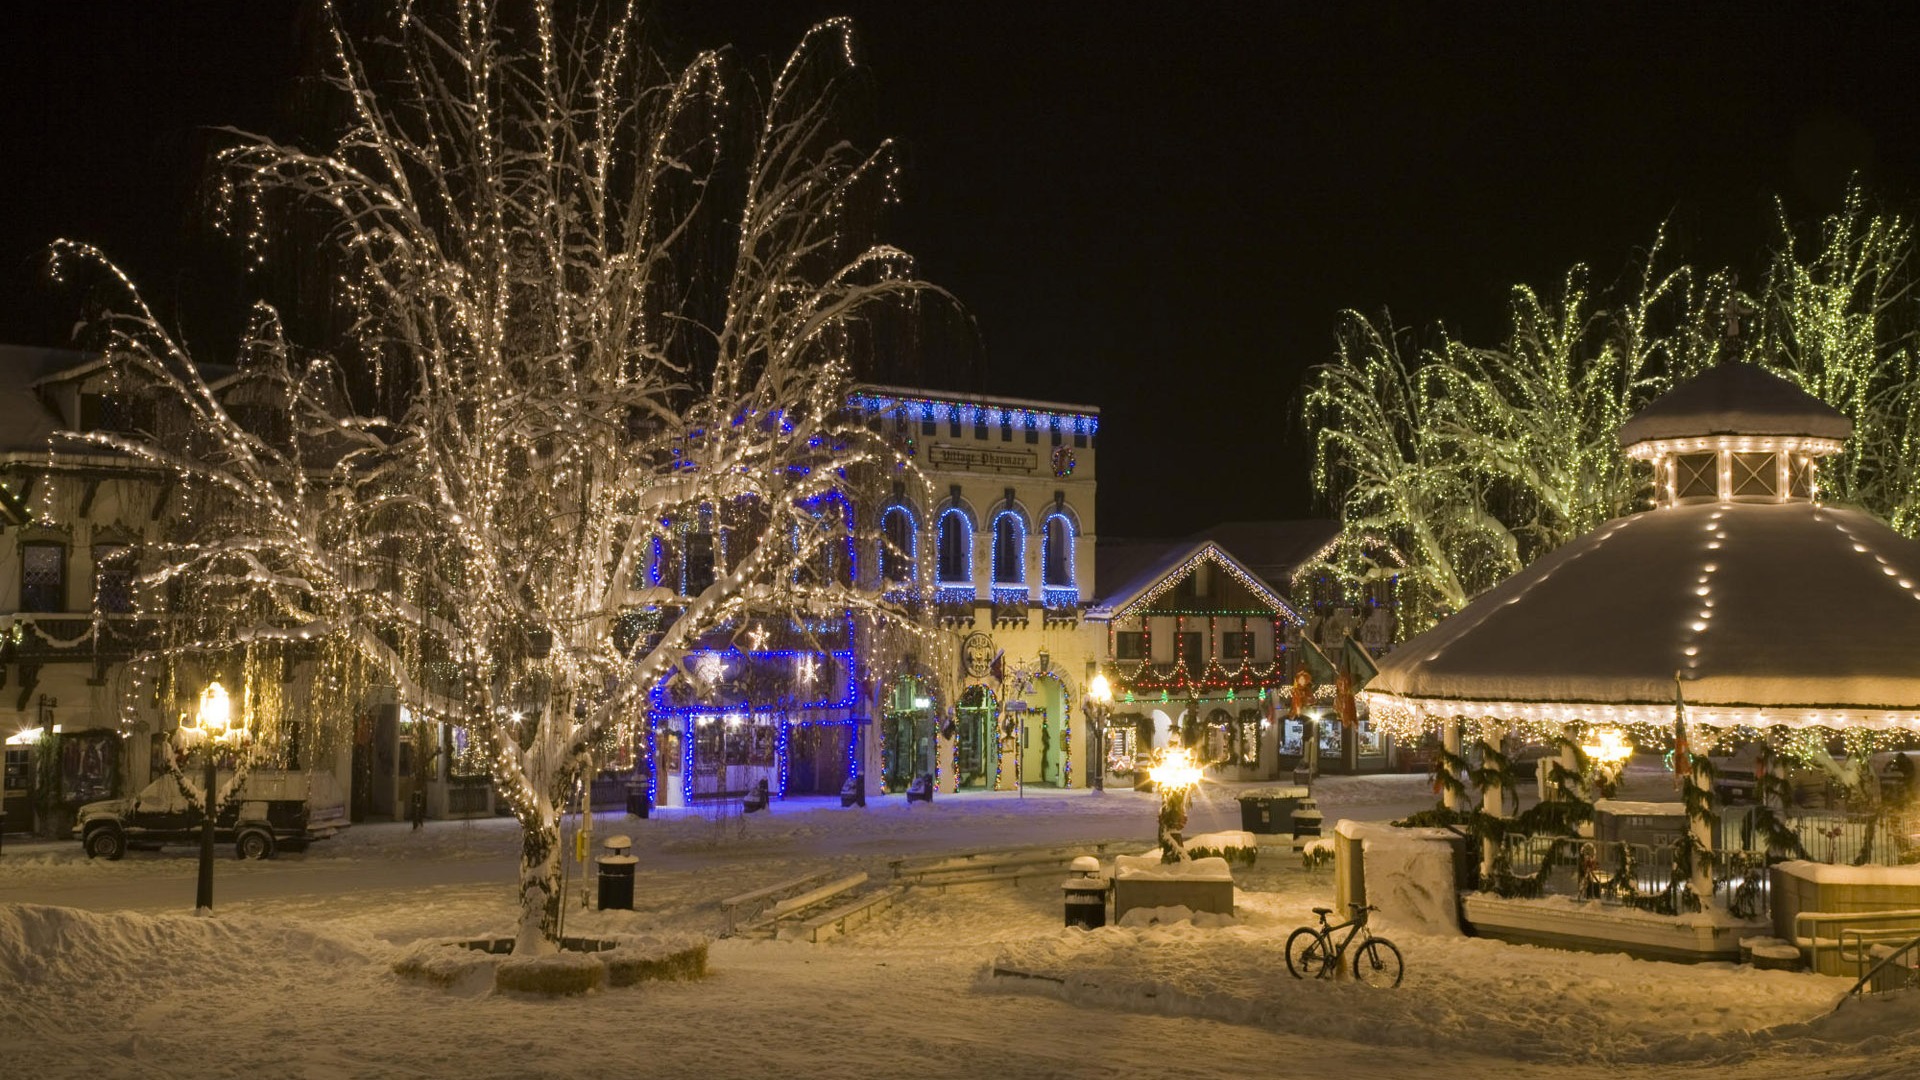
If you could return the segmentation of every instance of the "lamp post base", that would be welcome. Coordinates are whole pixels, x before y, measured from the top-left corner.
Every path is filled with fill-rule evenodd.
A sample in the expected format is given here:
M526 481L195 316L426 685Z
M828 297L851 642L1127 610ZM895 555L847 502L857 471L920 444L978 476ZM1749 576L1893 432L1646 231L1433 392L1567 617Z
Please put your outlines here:
M196 906L197 910L211 911L213 904L213 857L214 849L216 768L211 746L205 749L204 796L205 801L200 854Z

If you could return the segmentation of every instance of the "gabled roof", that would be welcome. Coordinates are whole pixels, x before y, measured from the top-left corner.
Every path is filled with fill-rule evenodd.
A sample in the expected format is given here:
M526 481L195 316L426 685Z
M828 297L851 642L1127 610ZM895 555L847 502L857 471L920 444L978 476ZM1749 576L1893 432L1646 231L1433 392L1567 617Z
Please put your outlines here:
M1250 521L1222 523L1194 534L1190 540L1213 540L1278 591L1289 591L1293 574L1317 559L1339 535L1339 523L1330 519L1300 519L1279 521Z
M1851 435L1852 423L1846 416L1785 379L1747 362L1725 362L1705 371L1670 390L1622 424L1618 437L1623 448L1655 440L1725 435L1814 437L1844 441Z
M0 344L0 453L21 451L45 453L48 449L50 437L64 426L62 418L49 408L36 388L43 383L54 380L70 369L87 366L92 360L88 355L77 351Z
M1124 617L1140 606L1150 602L1206 560L1221 568L1281 617L1300 625L1305 620L1262 578L1213 541L1188 539L1168 541L1101 541L1096 550L1096 581L1120 583L1090 605L1088 618L1106 620Z

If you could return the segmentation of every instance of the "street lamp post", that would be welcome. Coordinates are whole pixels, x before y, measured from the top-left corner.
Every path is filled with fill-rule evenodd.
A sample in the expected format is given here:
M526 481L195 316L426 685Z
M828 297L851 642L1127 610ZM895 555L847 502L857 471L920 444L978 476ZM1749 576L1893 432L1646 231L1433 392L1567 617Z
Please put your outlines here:
M217 680L209 684L200 696L197 717L201 737L204 762L204 815L201 840L196 909L210 912L213 904L213 859L215 826L216 764L214 755L215 743L229 730L230 704L228 693Z
M1104 791L1104 767L1107 750L1105 734L1108 715L1113 699L1110 684L1104 673L1096 671L1089 683L1087 691L1087 713L1092 729L1092 747L1094 752L1091 756L1090 771L1094 790Z

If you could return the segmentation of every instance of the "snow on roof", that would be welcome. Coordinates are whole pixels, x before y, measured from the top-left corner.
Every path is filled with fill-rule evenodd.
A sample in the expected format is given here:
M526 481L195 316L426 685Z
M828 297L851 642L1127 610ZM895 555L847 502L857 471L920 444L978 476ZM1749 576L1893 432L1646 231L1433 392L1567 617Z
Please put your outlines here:
M1665 393L1621 425L1618 438L1623 448L1655 440L1720 435L1799 436L1845 440L1851 435L1852 422L1843 414L1786 380L1750 363L1726 362L1709 369Z
M1271 586L1212 540L1178 540L1170 541L1101 541L1096 550L1096 582L1118 582L1118 586L1090 605L1090 618L1107 619L1124 617L1133 606L1146 602L1157 584L1189 574L1200 561L1211 561L1232 576L1277 614L1299 625L1305 621Z
M1318 557L1339 535L1339 522L1329 519L1301 519L1297 520L1226 522L1198 532L1191 538L1214 541L1279 591L1288 589L1293 575Z
M87 355L76 351L13 345L0 345L0 452L46 452L50 437L63 426L61 418L51 410L35 387L71 368L87 365Z
M1691 720L1715 725L1920 726L1920 542L1908 540L1865 511L1801 502L1775 504L1706 503L1659 509L1614 520L1542 558L1475 599L1461 611L1379 659L1379 676L1368 686L1369 705L1383 718L1447 715L1671 722L1678 671Z

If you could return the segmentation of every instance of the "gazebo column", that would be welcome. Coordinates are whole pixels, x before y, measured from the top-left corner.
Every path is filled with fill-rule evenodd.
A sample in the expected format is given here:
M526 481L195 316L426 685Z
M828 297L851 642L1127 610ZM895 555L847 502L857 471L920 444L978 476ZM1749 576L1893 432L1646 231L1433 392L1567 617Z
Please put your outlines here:
M1486 760L1485 751L1490 750L1498 754L1505 734L1505 726L1495 721L1485 720L1481 722L1479 738L1483 752L1483 767ZM1482 793L1482 812L1497 818L1504 816L1504 787L1497 783L1486 786ZM1482 838L1480 870L1483 884L1491 879L1496 851L1495 841L1490 838Z
M1587 788L1587 779L1580 768L1579 751L1569 741L1561 746L1558 757L1559 764L1566 773L1578 778L1573 789L1581 792L1579 797L1589 802L1593 801L1593 792Z
M1693 755L1689 753L1687 762L1676 762L1676 768L1685 768L1683 798L1688 810L1688 833L1696 854L1692 861L1689 885L1703 909L1711 908L1713 899L1712 859L1714 850L1713 822L1710 817L1711 779L1705 771L1694 764Z
M1456 719L1449 719L1442 724L1442 747L1449 761L1459 759L1462 739L1461 723ZM1464 809L1464 800L1462 792L1456 788L1454 784L1448 783L1442 785L1443 804L1448 811L1458 813Z

